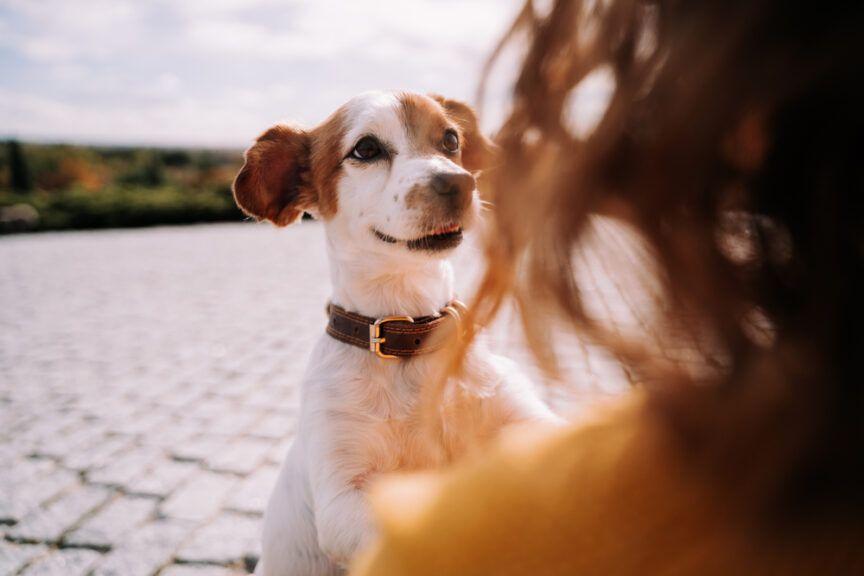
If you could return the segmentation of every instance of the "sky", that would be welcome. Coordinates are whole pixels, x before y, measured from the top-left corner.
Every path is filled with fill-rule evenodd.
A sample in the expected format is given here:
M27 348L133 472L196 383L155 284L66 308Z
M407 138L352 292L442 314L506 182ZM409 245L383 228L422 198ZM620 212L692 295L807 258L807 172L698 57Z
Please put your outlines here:
M280 120L314 126L350 97L370 89L389 89L439 93L473 102L482 65L522 4L521 0L306 0L0 0L0 137L15 137L23 140L126 145L244 147L265 128ZM483 125L492 127L501 115L507 82L494 89Z

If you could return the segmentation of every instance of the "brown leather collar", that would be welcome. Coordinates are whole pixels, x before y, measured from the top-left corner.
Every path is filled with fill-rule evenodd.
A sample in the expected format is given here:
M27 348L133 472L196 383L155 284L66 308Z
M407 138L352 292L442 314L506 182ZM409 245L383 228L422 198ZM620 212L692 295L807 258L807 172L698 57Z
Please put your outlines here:
M326 332L335 339L369 350L384 358L410 357L439 350L445 346L452 335L460 335L459 325L466 306L455 299L436 315L414 318L407 316L389 316L376 319L347 311L332 303L328 304L329 321Z

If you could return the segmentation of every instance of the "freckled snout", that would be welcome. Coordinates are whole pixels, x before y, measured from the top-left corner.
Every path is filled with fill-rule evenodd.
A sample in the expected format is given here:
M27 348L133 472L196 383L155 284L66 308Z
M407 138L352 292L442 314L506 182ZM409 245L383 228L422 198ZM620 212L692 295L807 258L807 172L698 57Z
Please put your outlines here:
M438 172L432 176L429 185L431 190L442 199L446 200L452 209L466 209L471 203L476 183L474 178L470 173L464 172Z

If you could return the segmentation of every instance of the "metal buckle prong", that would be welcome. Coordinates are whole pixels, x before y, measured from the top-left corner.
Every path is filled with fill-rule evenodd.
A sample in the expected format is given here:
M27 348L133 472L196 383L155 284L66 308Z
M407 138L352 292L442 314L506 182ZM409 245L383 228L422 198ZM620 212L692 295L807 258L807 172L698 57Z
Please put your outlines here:
M386 342L386 338L381 336L381 325L388 322L401 321L414 323L414 319L409 316L387 316L377 319L374 323L369 326L369 350L381 358L394 359L399 357L394 355L390 355L382 353L380 348L382 344Z
M451 303L444 307L441 311L442 314L447 314L453 316L457 321L461 323L463 315L467 313L467 306L462 302L458 300L453 300Z

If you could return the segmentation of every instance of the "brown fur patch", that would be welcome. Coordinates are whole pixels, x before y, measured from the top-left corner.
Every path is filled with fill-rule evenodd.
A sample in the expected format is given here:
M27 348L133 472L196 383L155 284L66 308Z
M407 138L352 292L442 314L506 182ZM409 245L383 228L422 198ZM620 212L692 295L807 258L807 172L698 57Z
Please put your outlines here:
M426 186L420 185L414 185L405 196L405 206L409 209L414 209L423 206L426 202L426 196L428 196L428 192Z
M314 205L314 196L304 182L309 160L310 135L303 130L280 124L265 131L245 154L245 162L233 183L234 198L239 207L247 214L256 218L270 221L279 226L285 226L296 220L303 210Z
M460 129L458 124L449 120L441 106L431 98L422 95L409 93L403 93L398 96L400 104L400 115L406 127L411 143L415 150L444 154L442 142L445 131L448 127L454 127L459 133Z
M346 129L344 108L340 108L312 132L311 167L311 181L317 193L317 203L318 211L322 218L329 218L336 213L338 206L337 186L342 170L342 142Z
M461 163L464 168L472 172L480 171L494 164L494 158L497 146L481 132L476 115L471 107L460 101L449 99L439 95L433 94L429 96L436 101L443 109L450 120L458 125L460 134L461 148Z
M311 132L281 124L276 125L263 133L246 153L244 165L235 179L233 187L235 201L244 212L256 218L270 221L279 226L285 226L295 221L303 211L316 209L322 218L328 218L335 214L338 206L337 191L338 178L341 171L341 140L344 134L344 111L340 109Z
M365 488L370 476L373 473L369 471L354 475L349 481L349 485L356 490L362 490Z

